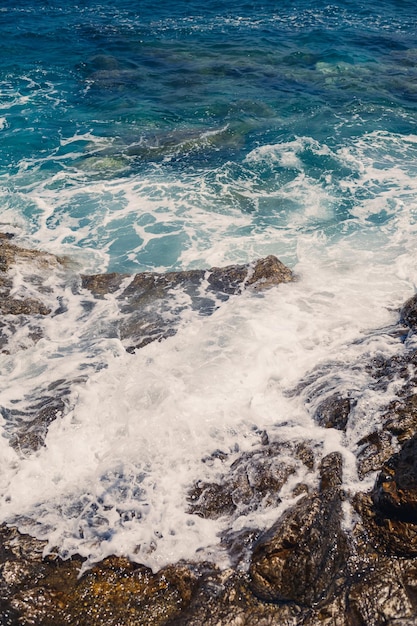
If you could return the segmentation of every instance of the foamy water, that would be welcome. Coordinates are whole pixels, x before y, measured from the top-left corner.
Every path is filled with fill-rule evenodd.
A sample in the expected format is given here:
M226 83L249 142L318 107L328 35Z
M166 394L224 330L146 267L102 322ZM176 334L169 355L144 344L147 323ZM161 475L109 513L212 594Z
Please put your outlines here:
M415 64L410 42L415 34L407 12L390 21L386 15L363 16L360 6L348 14L343 7L272 7L256 13L192 4L143 8L140 16L128 0L77 13L66 7L44 7L38 65L32 65L14 25L17 18L23 33L32 33L36 9L5 8L4 35L16 62L2 73L0 180L2 203L1 229L15 233L17 243L67 257L67 264L37 278L20 265L12 269L14 297L39 297L57 313L14 329L12 316L5 318L8 348L1 356L0 519L49 542L46 548L67 557L77 552L87 558L86 566L111 553L126 555L155 569L180 559L212 559L224 566L229 560L219 538L224 531L267 527L297 499L293 488L300 483L316 487L318 462L334 449L343 453L345 489L352 493L370 488L375 477L359 478L356 465L357 441L378 428L381 410L396 394L395 384L383 392L373 392L365 365L371 358L402 353L406 347L390 332L403 302L414 293L417 280L415 253L417 204L415 114L411 86ZM96 301L78 282L79 273L165 271L245 263L272 253L293 269L297 281L260 292L249 290L222 303L209 318L193 311L179 291L179 310L166 313L180 323L176 335L128 354L114 329L121 316L115 294ZM274 506L267 501L212 521L189 512L189 491L197 481L219 482L242 453L261 449L265 430L271 442L289 443L276 463L292 461L295 469ZM50 424L44 446L31 453L10 446L19 416L56 389L67 391L61 415ZM312 418L316 404L336 391L359 398L345 432L319 427ZM306 440L316 456L313 471L293 458L291 444ZM305 389L298 385L312 373L318 377Z
M50 426L44 447L25 459L10 449L3 438L2 517L45 539L65 555L78 552L94 561L110 553L126 554L155 568L182 558L223 558L216 536L224 529L245 526L264 527L275 520L279 512L271 506L235 519L204 520L187 512L186 494L196 480L216 481L241 452L261 447L261 432L266 429L271 441L311 440L318 459L336 449L344 454L346 487L353 491L371 486L373 475L363 483L357 478L354 454L359 440L378 426L378 407L388 403L392 389L384 395L369 392L366 396L366 412L357 407L358 419L346 434L316 426L302 396L287 395L312 369L329 363L333 364L327 375L327 390L366 392L368 374L356 366L379 354L388 355L402 352L402 344L388 333L372 334L373 329L387 327L398 319L395 310L409 294L414 268L406 274L406 263L379 250L363 250L354 239L336 246L306 235L299 243L298 282L279 286L261 295L248 292L225 303L209 319L188 313L178 334L160 343L151 344L132 355L125 353L118 339L102 340L99 348L74 341L72 315L60 322L59 337L51 321L47 339L26 350L24 364L8 373L6 395L12 401L45 381L85 372L86 361L105 362L106 368L90 375L87 382L73 386L73 408ZM300 465L297 480L314 486L318 476ZM202 460L218 449L229 455L226 463L219 460L209 466ZM112 316L112 301L101 309L101 315ZM295 500L289 489L280 510ZM370 255L381 257L382 263L369 263ZM69 297L70 308L76 308L75 296Z

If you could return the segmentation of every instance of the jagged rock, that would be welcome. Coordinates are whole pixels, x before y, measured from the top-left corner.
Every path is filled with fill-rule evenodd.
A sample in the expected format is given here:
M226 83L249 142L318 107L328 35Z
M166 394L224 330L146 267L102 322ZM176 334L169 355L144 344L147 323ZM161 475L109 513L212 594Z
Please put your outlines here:
M130 277L125 274L82 275L81 280L82 287L89 290L96 298L102 299L107 294L114 294L123 315L118 327L120 337L130 353L152 341L163 339L175 333L183 310L190 307L203 315L209 315L224 301L248 287L258 290L293 280L292 272L274 256L269 256L253 264L228 266L224 268L212 268L208 270L193 270L161 274L148 272L141 273Z
M373 489L370 494L357 494L355 501L355 506L360 515L367 530L381 553L410 558L417 557L417 434L405 443L400 451L391 456L389 460L384 464L377 478Z
M403 390L402 395L406 397L399 398L389 406L388 410L384 416L384 428L396 438L401 443L403 443L412 437L417 431L417 394L413 393L412 389L415 381L408 385L411 394L405 395L407 390Z
M223 572L208 570L202 577L194 592L189 606L175 619L168 622L167 626L220 626L271 626L275 625L296 626L303 623L308 614L308 610L304 607L293 605L282 605L266 603L254 596L248 585L248 580L246 576L233 570L227 570Z
M28 264L35 264L46 269L50 267L54 267L59 264L63 263L63 259L47 253L45 252L23 248L9 242L13 235L2 233L0 236L0 272L6 272L14 265L18 262Z
M394 443L391 433L386 431L374 431L360 439L357 443L358 452L357 455L357 461L358 475L362 478L370 472L377 471L381 468L381 465L394 453Z
M190 513L194 513L202 517L215 519L224 515L244 515L260 506L276 506L280 501L279 492L290 476L294 474L302 463L311 471L314 466L314 453L306 442L298 442L276 442L265 444L253 451L244 453L236 460L232 464L226 473L215 483L209 483L200 481L193 486L188 495Z
M386 517L412 523L417 525L417 434L403 445L402 449L385 463L376 482L372 495L373 502L377 512Z
M29 538L3 526L0 530L0 565L1 569L0 588L0 613L2 626L11 626L35 624L39 626L55 626L60 623L75 626L141 626L159 626L176 617L189 602L197 579L191 568L184 565L166 568L155 574L148 568L131 562L124 558L110 557L95 566L79 579L78 574L83 560L75 557L66 561L51 557L42 560L43 543Z
M376 510L371 495L367 493L358 493L353 500L354 507L366 529L368 537L380 555L386 555L413 558L417 556L417 526L414 524L385 516Z
M319 425L326 428L334 428L340 430L345 430L348 420L349 414L352 408L353 403L351 399L347 397L343 397L338 394L334 394L326 399L316 408L315 418Z
M195 270L161 273L144 272L134 275L119 296L119 300L130 299L134 305L146 300L149 296L158 298L167 294L168 290L181 286L191 291L200 287L203 280L207 280L207 289L209 293L234 294L239 293L244 287L253 286L258 289L293 280L292 272L275 257L271 255L252 264L227 266L223 268L215 267L208 270ZM129 275L125 274L109 273L111 274L87 275L82 275L82 286L88 289L97 297L103 298L105 294L117 292Z
M400 318L401 322L405 323L411 330L416 331L417 329L417 294L409 299L403 306L400 313Z
M321 471L321 483L319 492L302 498L293 508L286 512L266 534L259 539L254 549L250 569L252 591L261 599L272 602L293 602L310 607L329 598L333 592L336 579L341 574L346 556L345 551L346 539L341 527L341 510L342 499L340 490L342 466L342 461L339 453L334 453L323 459Z
M25 289L35 287L38 294L49 294L50 288L47 284L53 271L65 269L69 273L63 277L62 290L66 279L75 291L76 277L81 288L91 292L89 301L83 301L86 311L94 307L96 299L103 299L108 295L114 295L121 314L117 320L95 327L96 336L120 338L128 351L132 352L152 341L159 340L175 334L180 321L181 312L190 306L203 315L210 315L221 302L249 287L256 290L292 280L292 272L273 255L252 264L161 274L146 272L132 276L115 273L77 276L71 269L68 260L47 253L26 249L10 243L11 236L0 233L0 317L0 349L8 354L8 339L15 334L18 328L26 325L27 331L25 338L37 342L43 335L41 321L36 326L36 317L61 314L65 309L60 302L59 294L51 299L57 302L54 310L39 299L25 295ZM6 421L5 426L11 445L25 454L42 447L50 423L68 409L67 399L72 381L59 381L60 389L54 389L51 395L48 388L39 390L39 397L21 409L16 406L0 409ZM11 270L18 265L27 279L28 285L23 284L21 297L14 297Z
M8 438L11 446L23 454L29 454L37 450L43 445L49 426L53 421L67 412L70 405L69 399L71 391L71 384L86 382L86 377L79 376L71 381L60 379L48 384L36 400L28 403L24 410L13 408L8 409L0 407L0 413L4 419L4 433Z
M23 300L8 298L8 299L0 301L0 313L4 315L48 315L51 311L51 309L35 299L31 298L27 298Z
M195 270L172 272L164 274L145 272L131 276L115 273L92 275L81 275L79 279L82 288L90 291L95 298L102 299L109 293L115 296L122 314L120 322L116 330L112 327L102 329L103 336L119 336L130 352L151 342L175 334L181 312L189 306L203 315L210 315L221 302L249 287L256 291L281 283L293 280L292 272L275 257L271 255L252 264L227 266L223 268L216 267L209 270ZM35 250L24 249L9 242L11 236L0 233L0 314L11 316L46 316L53 312L52 308L37 298L23 295L18 297L12 295L13 281L10 275L10 269L18 264L24 268L28 282L36 286L40 294L49 292L46 281L54 269L69 266L68 260ZM4 347L7 342L7 333L3 332L0 340ZM185 303L178 300L180 292L187 298ZM60 305L58 301L54 314L60 312ZM70 279L74 283L74 274Z
M43 543L2 526L0 530L0 625L5 626L54 626L65 624L76 626L176 626L182 625L229 626L233 624L246 624L267 625L279 623L297 625L307 613L306 608L295 606L276 606L264 603L253 595L248 587L246 575L232 570L219 571L214 565L185 563L166 567L155 574L148 568L119 557L110 557L97 564L79 579L78 573L83 561L78 557L63 561L52 556L42 559Z
M27 268L37 269L40 271L46 271L63 263L63 260L49 254L35 250L24 249L9 242L10 236L3 234L0 238L0 313L4 315L48 315L52 310L42 302L34 298L29 297L23 298L16 298L9 295L14 284L8 273L12 266L18 264L22 264ZM39 283L39 278L34 279Z
M109 557L78 577L83 560L76 556L64 561L52 555L43 558L44 543L18 533L16 529L0 526L0 626L134 626L238 626L363 626L409 626L417 623L417 353L405 345L404 352L389 358L377 357L362 366L369 376L371 389L384 392L394 382L398 397L381 413L382 428L356 442L359 475L379 471L373 490L353 496L342 492L342 457L336 452L322 458L319 485L315 490L302 484L296 485L292 494L304 494L266 533L254 528L224 531L220 539L234 566L223 571L208 563L176 563L155 573L144 566L119 557ZM121 337L126 347L132 350L176 331L175 321L186 305L207 316L224 300L248 287L255 290L292 279L291 273L272 256L253 265L157 274L82 276L80 281L87 308L108 297L118 304L123 322L116 328L99 330ZM220 450L204 461L224 464L224 470L217 483L199 482L190 489L190 512L206 517L242 516L261 504L272 507L279 502L281 486L294 476L301 463L305 472L315 470L315 453L309 442L277 443L265 432L259 431L259 447L243 454L228 468L229 456ZM49 255L22 250L0 235L0 312L5 320L49 315L41 298L10 298L10 271L14 263L37 265L38 294L47 288L42 278L61 263ZM38 401L28 402L24 411L15 410L4 417L10 426L10 443L24 452L38 448L50 422L67 409L69 381L58 380L39 394ZM349 392L326 388L325 368L297 388L305 395L317 423L326 428L346 429L357 397ZM403 306L398 334L398 339L411 338L417 329L417 295ZM352 504L354 513L349 533L342 529L343 511ZM164 323L164 311L172 312L170 324Z
M417 431L417 395L415 391L417 383L417 351L412 349L388 359L375 359L369 366L369 370L376 382L374 388L378 390L386 390L389 384L395 381L397 388L396 392L397 396L395 400L390 402L386 408L382 410L380 419L384 429L374 431L357 442L358 450L358 470L361 477L372 471L379 471L382 466L394 453L398 443L403 443L412 437Z
M412 619L412 624L416 624L416 606L407 587L407 578L404 570L406 570L403 563L382 558L374 564L373 570L369 569L366 574L352 584L349 589L348 598L349 611L347 624L361 624L369 626L379 626L384 623L393 625L404 624L404 620Z

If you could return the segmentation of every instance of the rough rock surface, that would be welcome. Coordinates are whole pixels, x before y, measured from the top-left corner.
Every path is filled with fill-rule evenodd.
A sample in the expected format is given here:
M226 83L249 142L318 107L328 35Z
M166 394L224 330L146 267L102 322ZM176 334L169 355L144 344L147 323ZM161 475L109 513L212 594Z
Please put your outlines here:
M305 442L268 442L265 431L260 438L264 445L254 451L243 453L219 479L218 483L207 483L200 481L193 486L189 493L189 511L205 518L215 519L226 514L244 515L255 509L260 505L275 506L280 502L279 492L290 476L295 474L298 467L302 464L311 471L314 466L314 454ZM300 487L298 483L295 488L300 492Z
M209 315L218 307L220 303L250 287L256 291L275 285L293 280L292 272L274 256L269 256L253 264L228 266L224 268L212 268L208 270L192 270L162 274L146 272L132 276L120 274L85 275L81 277L82 288L89 290L98 300L110 293L114 296L123 315L116 331L130 353L152 341L160 340L174 334L182 312L190 307L201 315Z
M13 279L8 272L13 266L22 265L27 269L35 270L35 268L45 271L54 267L63 262L62 260L52 255L34 250L25 249L10 243L11 235L0 233L0 313L3 315L46 315L51 313L51 309L41 301L37 299L29 297L14 297L13 292Z
M337 393L322 401L316 411L315 418L319 425L326 428L335 428L339 430L345 430L350 412L353 404L351 399L347 397L342 397Z
M341 505L342 459L339 453L334 453L322 461L319 492L304 497L280 518L265 535L260 538L254 548L250 570L251 582L250 586L255 595L263 600L271 602L290 602L311 607L326 600L333 592L337 579L343 575L346 551L346 539L341 527Z
M398 453L394 454L383 466L372 492L372 498L376 511L385 517L417 525L417 434L406 442Z

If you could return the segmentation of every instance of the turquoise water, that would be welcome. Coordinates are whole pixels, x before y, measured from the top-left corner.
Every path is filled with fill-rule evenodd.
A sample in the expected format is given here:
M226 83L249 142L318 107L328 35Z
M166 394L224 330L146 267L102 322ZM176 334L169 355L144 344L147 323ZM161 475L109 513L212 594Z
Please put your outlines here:
M295 263L293 216L305 211L302 176L321 198L315 215L306 218L300 227L337 237L340 229L364 228L390 220L390 206L368 215L368 224L358 223L354 207L384 191L383 185L360 181L360 163L346 157L364 137L386 132L395 139L365 146L363 156L383 171L395 161L411 176L415 175L415 144L400 141L415 132L417 53L415 37L416 7L410 2L340 3L294 2L233 3L167 2L82 2L74 7L60 1L45 2L3 3L0 16L2 66L0 72L2 125L1 130L0 180L6 220L53 251L67 249L73 255L81 248L93 254L97 268L124 271L200 266L207 256L210 261L246 260L271 250L262 240L263 233L275 235L276 252ZM213 260L207 252L220 235L225 244ZM272 146L270 156L257 160L248 157L264 146ZM220 224L212 229L213 214Z
M209 319L179 303L178 334L129 355L112 329L121 316L111 296L97 302L71 278L58 273L42 288L19 267L13 272L13 297L39 296L60 313L17 328L11 315L2 320L11 332L7 349L1 355L0 519L44 539L64 557L78 552L91 562L115 552L157 568L181 558L208 558L228 564L218 533L250 527L266 528L297 498L292 489L297 481L315 487L317 473L297 465L292 483L284 487L275 506L260 504L213 521L188 513L187 492L196 480L218 482L240 453L261 447L260 433L267 430L270 442L309 442L318 460L336 449L343 454L346 493L369 489L375 477L359 478L355 465L360 440L379 427L380 409L395 397L395 390L373 393L364 364L371 358L401 354L407 345L383 330L398 320L398 309L417 284L416 240L417 234L417 4L403 0L317 2L312 0L265 2L82 0L74 5L65 1L5 0L0 5L0 230L14 233L17 244L67 256L79 272L133 272L201 268L248 262L273 253L295 271L298 281L261 294L246 293L222 304ZM44 445L32 455L8 445L16 426L12 415L22 415L40 399L64 387L67 393L64 411L50 426ZM303 393L292 393L303 378L318 370L321 394L349 393L358 400L346 433L318 427ZM226 461L209 455L221 449Z

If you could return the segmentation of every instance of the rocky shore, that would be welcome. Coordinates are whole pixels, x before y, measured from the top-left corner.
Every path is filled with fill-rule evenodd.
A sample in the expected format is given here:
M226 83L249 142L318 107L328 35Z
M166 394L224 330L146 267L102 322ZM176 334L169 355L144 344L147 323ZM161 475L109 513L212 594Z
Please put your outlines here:
M372 489L352 495L343 488L343 459L339 451L325 455L318 464L319 481L314 489L300 483L294 488L299 500L266 531L244 529L239 533L225 533L222 539L234 566L222 571L211 563L180 562L154 572L144 566L113 555L79 576L81 557L64 560L54 555L43 556L44 544L5 525L0 527L0 626L91 626L172 626L176 625L239 626L249 625L410 626L417 623L417 350L414 340L417 330L417 299L415 295L399 311L397 325L389 330L399 343L407 341L400 357L371 359L365 365L374 389L383 391L395 380L398 394L381 412L382 426L357 443L357 466L361 477L377 473ZM293 280L292 272L273 256L249 265L163 274L145 273L132 276L114 274L83 276L69 269L66 260L18 247L4 234L0 239L0 349L7 353L10 337L22 327L30 328L31 341L38 341L42 335L42 318L59 314L60 303L53 307L47 286L49 272L71 272L73 290L88 291L96 303L110 294L122 313L118 325L100 330L118 337L129 352L176 332L175 319L168 326L162 313L169 308L181 311L180 291L200 314L209 315L221 302L245 289L259 290ZM264 431L259 449L241 454L219 483L197 483L189 489L189 511L206 518L215 518L266 500L273 506L279 502L279 492L299 463L312 470L317 462L308 441L275 442ZM28 454L42 446L49 425L66 409L69 381L57 381L23 417L16 411L9 443ZM317 374L294 391L313 401L315 420L320 427L347 431L359 398L353 393L328 395L321 401ZM21 294L13 281L13 269L16 265L37 291ZM347 510L353 522L348 529L345 522Z

